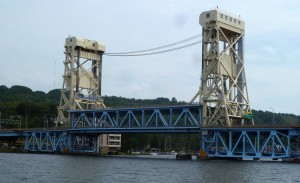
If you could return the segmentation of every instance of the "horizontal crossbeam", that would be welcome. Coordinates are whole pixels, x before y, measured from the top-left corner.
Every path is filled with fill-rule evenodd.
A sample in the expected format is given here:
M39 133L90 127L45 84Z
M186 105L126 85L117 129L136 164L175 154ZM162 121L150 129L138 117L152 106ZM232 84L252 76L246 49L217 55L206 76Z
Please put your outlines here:
M125 128L78 128L68 129L67 132L71 134L89 134L93 135L98 134L111 134L130 133L199 133L201 132L199 127L187 127L167 128L163 128L165 127L159 128L160 127L156 128L129 128L131 129Z

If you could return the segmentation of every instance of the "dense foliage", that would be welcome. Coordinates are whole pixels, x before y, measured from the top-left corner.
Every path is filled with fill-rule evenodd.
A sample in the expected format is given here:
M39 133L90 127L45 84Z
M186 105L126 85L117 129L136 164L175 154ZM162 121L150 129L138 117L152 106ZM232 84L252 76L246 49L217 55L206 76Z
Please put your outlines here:
M54 125L53 121L57 113L57 107L59 103L60 95L60 91L56 89L57 90L52 90L47 93L40 91L33 91L29 88L24 86L13 86L10 88L6 88L8 87L2 85L0 88L0 110L2 119L22 119L22 127L43 127L45 116L47 119L51 119L49 126L53 126Z
M0 88L0 110L2 119L22 119L22 127L43 127L47 118L48 126L54 126L54 121L57 114L57 106L59 105L60 95L60 90L56 89L52 90L47 93L40 91L33 91L29 88L24 86L13 86L10 88L2 85ZM199 149L200 142L199 141L199 135L181 134L123 134L122 137L122 149L125 151L139 151L147 147L153 147L168 151L173 150L179 151L182 150L195 150ZM113 96L104 96L103 98L106 106L111 107L126 107L149 106L172 105L177 105L186 104L185 102L177 101L174 97L171 99L161 97L154 99L140 99L128 98ZM300 124L300 117L292 114L272 113L268 111L252 110L254 118L255 124L272 124L274 119L274 123L282 125Z

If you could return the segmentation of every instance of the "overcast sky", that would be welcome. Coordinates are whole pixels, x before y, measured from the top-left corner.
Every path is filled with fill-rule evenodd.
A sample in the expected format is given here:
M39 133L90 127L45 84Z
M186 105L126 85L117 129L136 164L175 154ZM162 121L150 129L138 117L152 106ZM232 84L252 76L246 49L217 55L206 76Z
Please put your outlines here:
M8 1L0 1L0 84L10 87L14 85L24 85L32 89L47 92L55 88L62 88L62 82L65 38L70 35L103 42L106 46L108 52L116 52L138 50L160 46L187 38L201 33L201 27L198 22L200 13L218 7L223 10L242 17L246 24L245 53L246 71L250 101L252 109L271 111L272 107L276 112L300 114L300 47L298 42L300 38L300 1L295 0L285 1L268 0L262 1L235 1L231 0L221 1L211 0L207 1L193 0L175 1L169 0L153 0L149 1L135 0L109 0L105 1L97 0L25 0L10 0ZM142 57L103 57L103 95L145 99L161 97L171 98L176 96L177 100L189 101L199 89L201 69L201 43L192 47L168 53Z

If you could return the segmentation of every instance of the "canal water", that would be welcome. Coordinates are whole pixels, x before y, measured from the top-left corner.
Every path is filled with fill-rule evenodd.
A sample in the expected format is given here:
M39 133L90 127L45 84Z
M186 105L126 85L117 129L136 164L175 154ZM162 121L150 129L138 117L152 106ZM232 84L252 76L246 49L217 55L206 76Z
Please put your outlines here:
M256 183L267 182L271 183L278 182L300 182L300 164L276 162L235 161L217 160L204 161L196 160L175 160L175 156L168 156L110 157L81 156L63 155L35 154L26 154L0 153L0 183L10 182L14 183L19 182L75 182L82 183L101 182L105 183L110 182L114 183L121 182L145 182L149 183L166 182L202 182L231 183L240 182L244 183L249 182L258 182Z

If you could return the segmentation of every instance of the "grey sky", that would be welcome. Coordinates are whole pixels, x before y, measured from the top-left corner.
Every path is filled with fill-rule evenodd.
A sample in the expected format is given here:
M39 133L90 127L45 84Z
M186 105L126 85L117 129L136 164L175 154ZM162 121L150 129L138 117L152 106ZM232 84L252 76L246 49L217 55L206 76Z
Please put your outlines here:
M135 0L112 0L108 1L94 0L81 1L77 0L67 0L63 1L53 0L28 0L24 1L10 0L8 1L0 1L0 53L1 57L0 84L10 87L14 85L24 85L36 90L41 90L47 92L52 89L62 87L64 39L70 35L103 42L107 48L107 52L114 52L138 50L159 46L184 39L201 33L201 27L198 22L199 14L204 11L218 7L223 10L242 17L246 24L245 48L246 71L250 101L253 109L270 110L271 106L276 112L300 114L300 85L298 80L300 76L300 47L298 43L300 26L300 1L295 0L285 1L268 0L264 1L217 1L213 0L207 1L194 0L190 1L171 1L153 0L149 1ZM104 57L103 70L103 94L135 98L175 97L179 100L189 101L197 91L200 83L201 65L201 44L192 47L174 52L144 57Z

